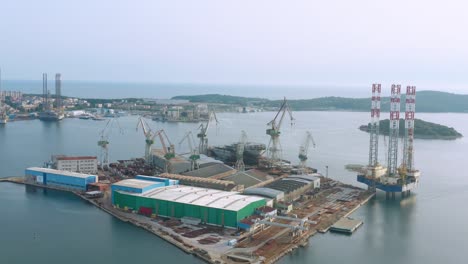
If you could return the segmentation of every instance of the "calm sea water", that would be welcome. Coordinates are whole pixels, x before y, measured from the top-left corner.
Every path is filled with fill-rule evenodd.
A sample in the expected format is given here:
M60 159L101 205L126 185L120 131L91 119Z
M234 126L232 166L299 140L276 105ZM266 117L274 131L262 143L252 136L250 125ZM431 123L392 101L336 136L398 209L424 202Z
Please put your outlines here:
M382 193L373 201L355 212L353 216L364 221L364 225L352 236L330 234L318 235L311 239L308 247L298 250L282 259L282 263L461 263L465 257L464 251L468 242L468 214L465 203L468 199L468 174L464 168L468 151L468 140L464 138L454 141L416 140L416 165L423 173L420 186L409 198L386 202ZM70 195L58 192L29 189L14 184L0 184L0 263L70 263L97 262L121 264L151 261L155 262L194 263L200 262L195 258L185 254L149 233L114 219L110 216ZM355 174L344 169L347 163L367 163L368 135L356 128L368 122L368 113L326 112L295 112L296 124L292 127L285 121L281 140L284 158L297 162L298 150L306 130L311 130L318 147L309 151L309 165L324 171L325 166L329 166L329 176L345 182L359 185L355 180ZM40 165L53 154L86 155L98 155L97 141L101 130L105 123L89 120L67 119L59 123L45 123L38 121L26 121L12 122L0 128L0 177L22 175L25 167ZM266 124L275 113L232 114L218 114L220 124L209 129L210 144L226 144L238 140L241 130L246 130L250 141L269 143L265 132ZM112 160L143 156L144 150L144 138L140 131L135 130L137 118L131 116L118 119L123 131L115 128L111 134L110 155ZM454 127L462 133L468 135L467 114L419 114L418 118ZM148 121L154 129L164 128L176 146L186 131L196 129L196 124L161 123ZM382 150L380 157L384 164L385 156ZM187 151L186 146L179 146L180 151Z

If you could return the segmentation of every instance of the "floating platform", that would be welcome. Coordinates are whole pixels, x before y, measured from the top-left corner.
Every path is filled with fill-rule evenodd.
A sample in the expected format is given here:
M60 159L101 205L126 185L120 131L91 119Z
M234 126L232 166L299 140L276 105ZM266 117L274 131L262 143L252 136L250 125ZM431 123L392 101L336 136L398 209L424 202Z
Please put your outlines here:
M344 233L351 234L364 223L360 220L345 217L343 218L342 218L333 225L330 227L330 231Z
M385 184L379 181L366 177L363 175L358 175L357 177L357 181L361 183L363 183L371 187L371 186L386 192L394 193L395 192L399 192L403 193L411 190L417 187L417 181L413 182L408 182L404 184Z

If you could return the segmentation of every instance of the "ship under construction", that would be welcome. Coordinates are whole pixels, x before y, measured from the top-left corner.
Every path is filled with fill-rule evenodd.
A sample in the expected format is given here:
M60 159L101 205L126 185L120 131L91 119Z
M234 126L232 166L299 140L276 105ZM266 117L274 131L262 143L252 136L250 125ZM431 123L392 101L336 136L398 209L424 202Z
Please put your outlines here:
M389 137L387 167L382 166L379 162L378 156L379 134L381 87L380 83L372 85L372 101L370 130L369 163L362 174L357 175L357 181L368 185L369 190L375 191L379 189L385 192L387 199L391 197L395 199L395 193L400 192L403 197L410 194L413 189L417 187L421 172L414 167L414 149L413 145L414 137L414 122L415 110L416 86L407 86L405 102L405 130L403 150L403 156L400 166L398 166L398 151L401 92L401 85L391 85L390 110L390 133Z

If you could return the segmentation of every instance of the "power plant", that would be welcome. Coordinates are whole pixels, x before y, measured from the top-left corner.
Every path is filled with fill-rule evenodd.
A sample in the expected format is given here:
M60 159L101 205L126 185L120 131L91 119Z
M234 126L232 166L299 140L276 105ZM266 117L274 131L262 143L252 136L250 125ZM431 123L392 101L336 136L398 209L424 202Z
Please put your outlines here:
M369 190L375 192L378 188L386 193L386 198L395 198L395 193L400 192L402 197L410 194L411 190L415 188L419 183L420 171L414 168L414 148L413 144L414 138L414 125L416 90L416 86L407 86L405 102L405 127L404 144L402 149L403 157L400 166L398 166L400 110L401 94L401 85L391 85L389 135L388 148L387 167L383 167L378 161L378 154L380 114L381 84L373 84L372 92L371 121L369 125L370 138L369 153L369 163L364 173L357 176L357 181L368 185Z

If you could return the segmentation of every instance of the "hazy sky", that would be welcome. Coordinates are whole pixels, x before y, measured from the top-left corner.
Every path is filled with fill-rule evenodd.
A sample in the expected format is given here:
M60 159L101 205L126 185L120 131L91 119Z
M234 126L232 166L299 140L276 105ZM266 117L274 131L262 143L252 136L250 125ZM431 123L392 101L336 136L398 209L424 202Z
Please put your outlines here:
M5 79L41 79L41 72L61 72L64 79L82 80L248 84L347 85L369 85L373 82L414 84L421 88L468 92L468 5L465 1L397 0L387 1L365 0L290 1L222 0L169 0L164 1L150 0L0 0L0 63Z

